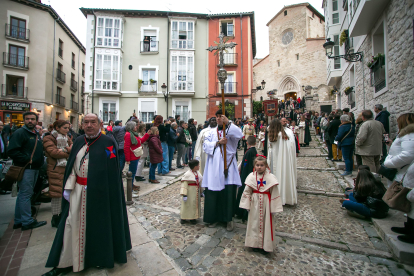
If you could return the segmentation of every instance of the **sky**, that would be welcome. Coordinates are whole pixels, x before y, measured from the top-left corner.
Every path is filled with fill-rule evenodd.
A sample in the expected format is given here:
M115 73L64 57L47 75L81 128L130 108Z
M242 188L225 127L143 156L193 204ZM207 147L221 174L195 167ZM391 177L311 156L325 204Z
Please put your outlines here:
M255 12L256 46L257 51L256 58L262 58L269 54L268 28L266 25L273 17L279 11L285 6L300 3L298 0L242 0L236 1L210 0L206 1L194 0L152 0L148 1L120 0L113 1L107 0L42 0L42 4L51 5L83 44L86 45L86 19L79 9L80 7L89 8L104 8L119 9L173 11L180 12L209 13L216 13ZM322 0L309 0L308 2L323 15Z

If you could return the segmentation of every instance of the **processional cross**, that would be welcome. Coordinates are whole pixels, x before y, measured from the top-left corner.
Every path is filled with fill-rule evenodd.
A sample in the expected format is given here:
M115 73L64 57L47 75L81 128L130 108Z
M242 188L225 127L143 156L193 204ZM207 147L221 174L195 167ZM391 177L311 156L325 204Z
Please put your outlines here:
M227 72L224 68L224 50L227 54L227 49L233 49L237 44L233 42L226 43L229 39L224 40L224 35L222 32L219 36L219 43L215 42L216 46L210 46L207 50L211 52L215 51L214 54L215 55L219 54L219 64L220 69L218 70L217 75L219 81L221 85L222 110L222 114L225 115L225 106L224 87L225 81L227 78ZM224 174L227 179L228 174L227 161L226 146L224 143L223 147L224 167ZM226 136L226 127L223 122L223 138L227 137Z

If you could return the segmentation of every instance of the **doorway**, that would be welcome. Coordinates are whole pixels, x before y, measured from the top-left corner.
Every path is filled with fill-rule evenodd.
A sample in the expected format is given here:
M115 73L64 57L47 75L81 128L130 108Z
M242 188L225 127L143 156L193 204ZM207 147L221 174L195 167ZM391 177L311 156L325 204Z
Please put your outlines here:
M320 107L320 111L326 113L330 114L332 111L332 105L321 105Z
M296 100L297 98L297 93L295 92L288 92L290 93L286 93L284 96L284 99L285 101L291 99L289 98L293 98L293 100Z

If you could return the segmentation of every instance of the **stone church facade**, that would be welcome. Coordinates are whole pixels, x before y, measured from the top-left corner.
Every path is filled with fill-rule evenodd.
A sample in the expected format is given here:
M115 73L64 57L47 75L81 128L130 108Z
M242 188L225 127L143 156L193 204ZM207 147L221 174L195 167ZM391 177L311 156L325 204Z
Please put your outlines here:
M267 25L269 28L269 55L264 58L254 62L253 71L253 75L254 87L258 87L264 79L266 83L264 90L257 90L253 98L255 101L265 100L273 98L281 100L285 100L290 97L303 99L306 95L307 110L324 111L329 111L335 109L335 99L331 92L332 89L326 85L326 76L327 78L325 52L323 45L325 38L325 18L314 7L307 3L286 6L281 10L271 19ZM270 91L272 95L268 95Z

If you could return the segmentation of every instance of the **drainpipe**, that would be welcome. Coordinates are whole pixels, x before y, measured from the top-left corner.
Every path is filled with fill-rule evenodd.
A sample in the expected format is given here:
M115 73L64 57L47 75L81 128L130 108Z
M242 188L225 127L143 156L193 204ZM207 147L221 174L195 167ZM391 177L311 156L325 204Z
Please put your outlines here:
M54 38L53 43L54 41L53 50L53 61L52 78L52 88L51 103L53 106L54 87L55 71L55 48L56 42L55 44L56 36L56 23L59 18L58 18L54 20ZM52 107L50 122L52 121L52 115L53 109Z
M79 124L79 103L80 103L79 99L80 99L79 95L81 92L79 88L80 86L80 77L79 75L80 71L79 67L80 63L80 49L79 47L78 54L78 82L77 86L78 90L78 108L77 115L78 113L77 118L78 116L77 121L77 128Z
M93 113L94 103L94 98L93 94L94 88L95 68L95 50L96 32L96 19L97 19L94 11L93 10L94 20L94 28L93 45L93 63L92 80L92 92L91 90L92 104L91 113ZM98 115L99 117L99 114Z
M167 89L166 93L167 97L166 101L167 107L166 119L168 119L168 103L169 105L168 97L170 85L169 80L169 43L170 43L169 39L170 29L169 12L167 12L167 22L168 20L167 26L168 24L167 33ZM159 48L159 45L158 46Z
M363 108L365 111L365 69L363 63L363 54L361 58L361 63L360 63L362 67L363 73Z
M242 22L242 15L240 12L240 22L241 40L241 77L242 95L242 118L244 118L244 95L243 74L243 39Z

